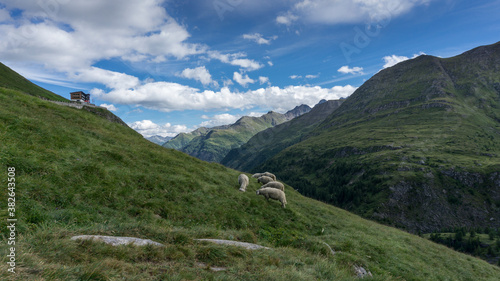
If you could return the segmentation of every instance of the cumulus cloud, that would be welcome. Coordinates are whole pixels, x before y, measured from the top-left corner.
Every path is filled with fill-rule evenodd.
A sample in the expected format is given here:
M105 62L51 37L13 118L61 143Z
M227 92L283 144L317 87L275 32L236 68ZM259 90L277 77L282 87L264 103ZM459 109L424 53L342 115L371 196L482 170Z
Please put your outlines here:
M126 60L148 59L152 61L165 61L169 56L177 59L192 55L201 53L206 50L206 46L185 42L190 36L186 29L169 16L161 5L161 1L155 0L136 1L132 0L120 1L119 5L112 1L91 0L87 1L55 1L50 5L44 1L21 1L8 0L2 1L8 11L19 9L23 11L21 19L17 19L15 24L2 25L0 29L0 35L3 39L0 43L0 59L15 62L20 61L36 63L64 72L82 68L87 68L97 61L104 59L119 58Z
M234 72L233 76L233 80L239 84L244 87L247 87L248 84L252 84L256 81L250 78L249 78L248 74L243 75L237 72Z
M145 137L149 137L157 135L164 137L173 137L180 133L192 131L184 125L173 125L169 123L163 124L165 125L160 125L155 123L150 120L141 120L143 121L138 121L128 124L130 128L135 130Z
M189 68L184 69L178 76L189 79L193 79L200 82L204 85L212 84L216 86L217 85L216 81L213 81L211 75L207 69L206 70L205 66L201 66L193 69Z
M259 82L261 85L267 83L269 85L270 85L270 81L268 77L260 76L259 77Z
M148 82L142 81L133 88L119 87L106 91L99 89L94 89L89 92L97 98L116 104L139 106L150 109L166 112L185 110L210 110L233 109L248 109L258 107L270 108L275 111L284 110L290 110L298 104L307 104L313 107L320 99L336 99L349 96L356 88L350 85L328 88L305 86L269 87L243 92L234 92L225 87L217 91L206 90L202 91L198 89L176 83L166 82ZM235 71L235 80L242 79L241 84L250 83L248 79L252 80L247 75L243 76Z
M109 111L114 111L112 112L119 110L112 104L107 105L109 104L102 104L99 106L107 108Z
M273 36L268 39L263 38L263 36L259 33L256 33L252 34L244 34L243 37L245 39L251 40L255 42L260 45L264 44L269 45L273 39L274 40L277 39L277 36Z
M292 76L288 76L292 79L298 79L303 77L299 75L290 75Z
M380 0L376 1L372 0L338 0L334 1L328 0L302 0L297 3L283 16L281 16L276 19L278 23L289 25L294 21L300 19L306 22L325 24L354 23L371 22L378 22L387 21L394 17L402 15L408 12L416 6L428 4L431 0Z
M209 121L205 121L200 124L201 127L211 127L223 125L231 124L235 122L243 116L239 115L233 115L225 113L224 114L220 114L212 116L203 115L202 117L203 119L207 119Z
M389 55L391 56L386 56L382 58L385 64L383 65L383 69L394 66L395 65L403 61L405 61L409 59L411 59L405 56ZM417 57L421 55L425 55L425 53L421 52L418 54L414 54L412 57L412 59Z
M337 70L339 71L338 72L346 74L362 74L363 72L363 68L361 67L356 67L350 68L350 67L346 65L347 66L343 66Z
M247 57L245 53L225 54L210 49L204 44L188 43L190 35L185 26L180 24L165 11L162 0L146 0L142 1L124 0L119 2L94 0L82 1L28 1L4 0L0 9L0 21L9 21L0 25L0 60L12 65L23 66L28 65L42 67L46 70L57 72L60 80L94 83L100 83L110 88L117 88L117 81L123 82L132 89L138 82L136 78L114 73L95 67L96 63L103 60L120 59L128 62L149 65L175 60L186 59L191 56L206 56L210 59L217 59L224 63L236 66L246 71L252 71L264 67L264 65ZM217 86L216 82L209 80L209 72L205 69L197 68L180 73L187 78L198 80L204 85L211 84ZM13 19L8 14L13 11L22 11L21 15ZM128 82L126 78L132 78Z

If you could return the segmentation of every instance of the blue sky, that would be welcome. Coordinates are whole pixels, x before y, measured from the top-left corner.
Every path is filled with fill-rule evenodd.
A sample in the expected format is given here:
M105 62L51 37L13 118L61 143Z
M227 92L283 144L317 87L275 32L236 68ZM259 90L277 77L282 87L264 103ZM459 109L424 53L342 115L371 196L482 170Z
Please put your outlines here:
M265 0L194 0L176 1L144 0L46 0L34 1L0 0L0 61L39 85L67 98L70 92L80 90L90 93L93 103L107 107L144 136L160 135L171 136L203 126L212 126L231 123L245 115L258 116L271 110L285 112L300 104L315 105L320 99L335 99L347 97L365 81L382 69L422 54L444 57L454 56L472 48L500 41L500 1L402 0Z

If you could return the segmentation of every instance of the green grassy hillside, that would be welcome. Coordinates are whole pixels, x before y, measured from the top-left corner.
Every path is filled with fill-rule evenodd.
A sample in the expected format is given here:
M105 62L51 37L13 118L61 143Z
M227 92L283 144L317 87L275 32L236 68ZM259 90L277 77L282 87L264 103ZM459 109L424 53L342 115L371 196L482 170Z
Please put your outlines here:
M381 71L366 82L303 141L282 151L272 159L256 169L273 170L302 193L353 211L366 217L379 220L413 231L435 231L446 228L461 227L500 227L500 43L475 49L456 57L445 59L429 56L421 56Z
M58 95L40 87L34 84L5 65L0 62L0 87L11 89L15 89L20 91L34 96L41 97L51 100L60 101L68 101L68 100Z
M322 121L342 104L343 100L332 100L316 105L311 111L289 121L264 130L256 134L245 143L239 147L232 149L224 158L220 163L226 166L243 171L251 171L267 160L271 158L276 154L285 148L299 142Z
M57 105L25 94L19 91L0 88L0 163L4 187L0 193L0 202L7 204L7 176L9 167L15 167L16 229L16 275L7 272L7 237L11 235L5 225L8 211L2 207L0 216L4 226L0 228L2 246L0 279L5 280L351 280L356 278L353 266L362 266L372 272L375 280L498 280L500 268L402 231L366 220L340 209L302 196L290 187L286 187L288 205L284 210L276 200L268 202L254 193L258 186L253 178L246 193L238 192L238 172L217 164L204 162L180 152L153 144L131 129L87 111ZM70 241L70 236L83 234L96 234L147 238L166 244L164 248L131 246L113 247L102 243ZM220 238L258 243L273 249L254 251L196 242L194 238ZM214 272L198 263L227 268L220 272ZM337 252L333 256L326 243Z

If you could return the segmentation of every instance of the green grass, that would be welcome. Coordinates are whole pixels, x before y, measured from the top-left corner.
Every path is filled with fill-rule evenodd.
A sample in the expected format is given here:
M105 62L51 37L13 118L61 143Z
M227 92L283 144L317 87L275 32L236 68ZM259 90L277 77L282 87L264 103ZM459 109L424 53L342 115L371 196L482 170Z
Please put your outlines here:
M500 268L396 229L368 221L338 208L304 197L286 185L288 206L284 210L277 201L267 202L254 192L259 187L253 177L246 193L238 192L238 172L217 164L204 162L172 149L166 149L149 142L130 128L107 120L90 112L56 105L13 90L0 89L0 165L5 176L9 166L16 169L16 213L17 219L16 276L7 272L6 242L8 231L5 226L0 229L2 248L0 263L0 279L5 280L349 280L355 279L354 264L372 271L375 280L495 280L500 274ZM70 236L83 234L97 234L146 238L165 244L164 248L127 246L113 247L101 243L71 241ZM269 250L250 251L234 247L195 242L195 238L218 238L257 243L273 248ZM197 263L228 268L222 272L213 272L204 267L198 267ZM2 190L0 202L7 202L6 188ZM338 252L333 256L325 243ZM2 209L1 220L6 221L6 211Z

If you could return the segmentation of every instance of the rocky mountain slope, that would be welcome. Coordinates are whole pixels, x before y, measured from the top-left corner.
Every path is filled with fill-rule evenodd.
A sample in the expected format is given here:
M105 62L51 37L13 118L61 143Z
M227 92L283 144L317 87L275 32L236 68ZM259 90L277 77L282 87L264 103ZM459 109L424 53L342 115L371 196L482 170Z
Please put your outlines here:
M207 128L202 127L190 133L182 133L162 145L167 148L173 148L205 161L214 162L220 162L231 149L236 148L245 143L258 132L277 125L292 119L310 110L310 107L306 105L300 105L284 114L274 112L270 112L260 117L253 117L245 116L241 118L233 124Z
M455 57L445 59L424 55L381 71L366 82L318 126L291 147L283 146L275 156L252 170L273 170L303 194L350 210L369 218L379 220L412 231L430 231L462 226L471 227L500 227L500 43L477 48ZM280 134L291 136L301 133L293 129Z
M0 275L1 280L283 280L353 280L361 267L371 272L376 280L495 280L500 274L500 268L402 231L366 220L340 209L302 196L291 187L286 185L287 206L284 210L276 201L268 202L254 192L260 186L252 179L246 193L238 191L237 179L239 172L214 163L208 163L172 149L167 149L149 142L132 129L85 110L62 106L25 94L24 85L17 85L16 90L0 87L0 161L5 177L15 177L15 192L0 192L0 202L8 202L7 197L15 197L15 275L6 270L12 260L5 254L0 257L3 266ZM113 246L97 241L70 239L82 235L100 235L118 237L133 237L152 240L166 246ZM205 238L230 240L260 244L270 249L253 250L198 241ZM11 229L2 226L0 233L3 242L12 235ZM1 208L0 219L5 222L10 216L6 208Z
M253 136L248 142L237 148L232 149L221 162L224 165L232 168L246 171L250 171L272 157L283 149L301 141L302 138L342 104L343 100L333 100L329 101L323 101L316 105L312 110L305 114L294 119L262 131Z

